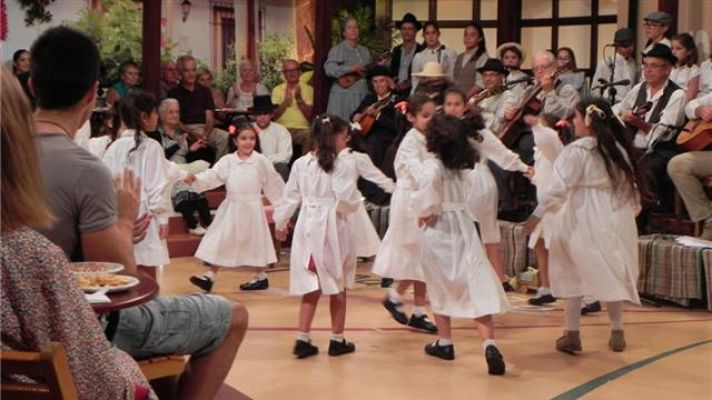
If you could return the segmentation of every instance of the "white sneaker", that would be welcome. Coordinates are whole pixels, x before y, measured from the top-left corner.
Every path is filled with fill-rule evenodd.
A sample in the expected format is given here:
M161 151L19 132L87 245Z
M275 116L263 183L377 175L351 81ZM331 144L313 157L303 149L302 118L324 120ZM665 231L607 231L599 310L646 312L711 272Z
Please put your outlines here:
M204 236L207 231L206 229L201 226L198 226L194 229L189 229L189 233L192 235L199 236Z

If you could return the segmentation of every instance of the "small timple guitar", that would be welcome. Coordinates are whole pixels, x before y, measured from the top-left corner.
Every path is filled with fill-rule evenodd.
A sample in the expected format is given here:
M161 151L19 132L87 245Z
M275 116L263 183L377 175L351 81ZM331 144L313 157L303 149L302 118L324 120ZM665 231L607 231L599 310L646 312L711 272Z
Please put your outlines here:
M637 106L631 111L633 115L641 119L651 110L653 106L652 102L649 101L641 105ZM634 137L639 128L629 123L626 123L626 127L630 135Z
M347 89L357 82L359 80L363 78L363 73L351 72L341 76L337 78L337 82L342 88ZM376 61L368 64L364 66L364 72L368 71L368 69L378 64L381 64L389 61L392 55L390 50L386 49L379 56Z
M676 142L680 148L686 151L700 151L712 146L712 121L704 121L700 119L696 119L688 122L678 136Z

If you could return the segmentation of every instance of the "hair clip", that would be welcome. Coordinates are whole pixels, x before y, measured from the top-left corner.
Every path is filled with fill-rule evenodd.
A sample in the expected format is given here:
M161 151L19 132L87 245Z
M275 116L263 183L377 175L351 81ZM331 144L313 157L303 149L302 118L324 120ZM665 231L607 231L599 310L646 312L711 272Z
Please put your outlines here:
M595 114L601 119L605 119L605 112L599 108L599 107L594 104L590 104L586 109L586 111L584 121L585 126L590 127L592 123L592 115Z
M325 116L321 118L321 123L324 124L329 123L330 121L330 120L329 116Z

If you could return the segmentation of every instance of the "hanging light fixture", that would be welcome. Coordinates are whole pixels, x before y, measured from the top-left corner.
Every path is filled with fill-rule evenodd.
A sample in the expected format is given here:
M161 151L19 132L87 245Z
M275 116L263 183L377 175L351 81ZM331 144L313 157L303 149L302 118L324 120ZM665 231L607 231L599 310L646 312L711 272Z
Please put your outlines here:
M182 20L184 23L187 19L190 13L192 5L191 1L187 0L183 0L181 3L182 15Z

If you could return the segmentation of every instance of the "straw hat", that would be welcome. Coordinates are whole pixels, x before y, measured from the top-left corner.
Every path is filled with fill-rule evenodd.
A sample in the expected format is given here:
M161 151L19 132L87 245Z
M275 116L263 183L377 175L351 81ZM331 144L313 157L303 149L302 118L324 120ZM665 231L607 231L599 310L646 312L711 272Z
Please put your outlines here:
M425 63L422 71L417 73L412 74L413 77L444 77L445 75L443 72L442 65L439 63L434 61L430 61Z
M498 56L498 58L502 59L502 54L504 50L510 48L514 47L520 51L522 55L521 59L521 63L523 63L526 58L526 53L522 46L518 43L514 42L506 42L501 45L497 48L496 53Z

